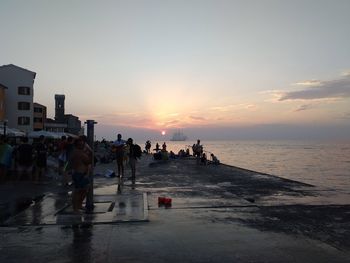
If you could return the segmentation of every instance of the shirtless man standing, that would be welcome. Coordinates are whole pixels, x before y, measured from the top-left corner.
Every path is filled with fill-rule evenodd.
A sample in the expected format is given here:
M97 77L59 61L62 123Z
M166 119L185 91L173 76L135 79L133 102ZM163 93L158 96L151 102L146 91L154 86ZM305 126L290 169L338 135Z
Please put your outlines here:
M84 141L80 138L76 140L74 144L75 148L72 153L70 159L71 167L73 172L72 175L72 179L74 184L74 188L72 200L73 208L74 212L78 213L80 208L82 210L82 203L86 196L87 191L89 187L90 183L88 175L89 167L92 162L92 158L84 151Z
M121 179L124 175L124 163L123 165L124 158L124 154L125 148L124 150L125 144L126 142L122 139L122 135L120 134L117 135L117 139L118 140L114 141L112 148L114 151L116 155L117 171L119 179L120 177Z

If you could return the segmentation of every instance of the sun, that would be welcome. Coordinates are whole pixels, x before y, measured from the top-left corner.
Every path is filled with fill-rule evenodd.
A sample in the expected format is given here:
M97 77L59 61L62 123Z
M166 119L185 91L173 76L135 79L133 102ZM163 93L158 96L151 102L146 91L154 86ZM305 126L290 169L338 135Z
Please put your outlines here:
M166 133L167 132L163 130L161 133L163 137Z

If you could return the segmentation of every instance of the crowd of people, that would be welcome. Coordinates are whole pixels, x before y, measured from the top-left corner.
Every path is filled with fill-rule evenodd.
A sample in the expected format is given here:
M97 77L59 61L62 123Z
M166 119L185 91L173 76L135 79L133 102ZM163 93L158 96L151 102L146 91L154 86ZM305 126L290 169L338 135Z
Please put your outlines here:
M72 197L73 207L75 212L82 208L82 204L90 185L89 177L92 170L92 158L93 154L92 150L87 143L86 136L82 136L75 138L63 136L60 140L52 140L41 136L30 143L28 137L21 137L19 143L17 138L10 141L5 136L1 136L0 143L0 174L1 182L8 181L21 181L26 180L35 183L39 183L47 178L48 168L48 158L58 159L58 170L52 172L61 175L62 185L67 186L71 183L75 186Z
M1 182L8 180L20 180L27 179L38 183L44 176L46 172L47 162L48 155L54 155L58 144L51 141L45 141L45 138L42 136L30 144L28 137L24 137L20 138L20 141L14 139L10 139L2 135L0 141L0 160Z
M72 201L74 211L77 212L82 209L82 203L89 189L93 168L96 162L109 163L116 160L115 174L121 179L124 178L124 172L126 164L130 168L132 185L136 182L136 164L142 153L141 147L135 143L131 137L126 140L122 140L122 135L118 134L116 140L111 142L105 140L94 142L94 152L87 142L86 136L82 136L74 138L70 137L62 136L60 140L54 140L41 136L30 143L28 137L21 137L18 143L18 139L10 140L4 136L0 136L0 184L7 180L18 181L29 180L38 183L46 178L48 169L48 159L53 160L54 164L53 166L58 168L52 172L60 179L63 186L74 186ZM196 159L198 164L219 164L220 162L214 154L210 153L211 160L208 160L207 153L204 149L199 140L191 147L189 146L185 149L181 149L177 154L172 151L169 152L165 141L160 148L158 141L153 151L151 141L147 139L143 154L152 154L155 160L161 160L165 161L171 159L191 157L190 148L192 148L193 155Z

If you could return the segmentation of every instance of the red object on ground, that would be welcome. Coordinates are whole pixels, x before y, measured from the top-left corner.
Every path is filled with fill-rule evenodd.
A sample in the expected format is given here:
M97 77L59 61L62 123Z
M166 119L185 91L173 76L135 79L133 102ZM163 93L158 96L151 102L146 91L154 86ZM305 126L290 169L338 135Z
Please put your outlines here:
M171 206L172 203L172 199L167 197L158 197L158 204L160 205Z
M158 204L164 204L165 197L158 197Z
M170 206L172 203L172 199L170 198L165 198L163 203L165 204L163 205L167 205Z

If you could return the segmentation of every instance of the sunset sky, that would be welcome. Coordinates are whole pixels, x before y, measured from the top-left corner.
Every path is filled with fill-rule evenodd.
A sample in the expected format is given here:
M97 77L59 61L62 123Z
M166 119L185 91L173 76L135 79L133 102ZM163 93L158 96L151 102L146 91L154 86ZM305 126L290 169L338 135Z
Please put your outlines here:
M98 122L97 132L99 137L114 137L117 130L137 136L159 134L163 129L169 133L180 128L193 137L231 138L234 133L254 137L252 132L284 138L280 134L306 134L311 137L326 133L345 138L350 131L350 0L326 1L321 0L307 1L267 1L180 0L136 1L131 0L119 1L47 1L1 0L0 5L0 64L14 64L36 72L34 101L48 106L49 116L54 117L54 94L66 94L66 112L78 115L82 120L93 119Z

